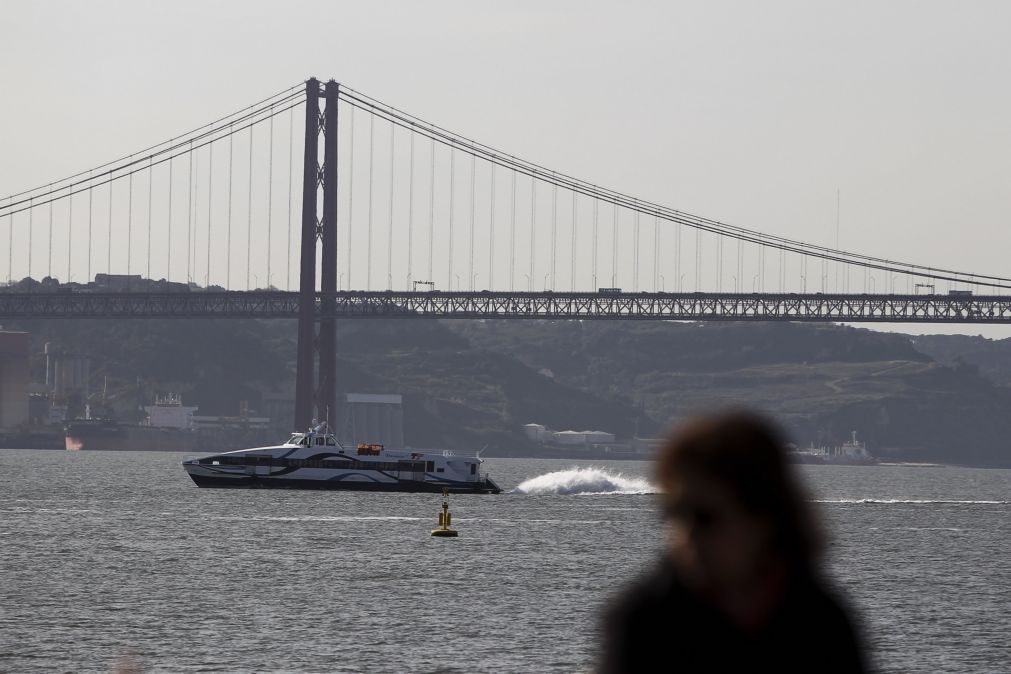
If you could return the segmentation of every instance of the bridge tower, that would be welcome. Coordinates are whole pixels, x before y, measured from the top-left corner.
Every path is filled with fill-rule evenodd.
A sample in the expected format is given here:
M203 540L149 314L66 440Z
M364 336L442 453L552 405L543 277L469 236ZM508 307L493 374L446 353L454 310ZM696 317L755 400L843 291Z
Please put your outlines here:
M337 195L338 103L339 85L332 79L322 89L318 80L312 77L306 83L306 103L301 241L297 361L294 422L295 430L304 430L314 418L333 418L336 412L336 322L333 311L325 311L316 334L316 271L317 241L322 245L320 286L325 302L334 302L333 295L337 290ZM326 104L321 113L319 101L322 97ZM318 214L322 194L322 219ZM322 140L323 157L318 156Z

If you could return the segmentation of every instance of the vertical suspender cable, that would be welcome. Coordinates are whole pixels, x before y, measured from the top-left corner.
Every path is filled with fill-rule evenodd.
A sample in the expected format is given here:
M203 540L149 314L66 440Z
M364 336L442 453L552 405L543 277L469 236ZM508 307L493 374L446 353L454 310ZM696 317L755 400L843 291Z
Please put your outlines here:
M387 246L388 250L387 261L387 289L392 291L392 264L393 242L394 211L395 149L395 125L391 120L390 127L390 172L389 205L388 240Z
M127 258L127 276L129 277L131 272L132 250L132 206L133 184L133 173L131 172L128 181L128 187L129 193L128 198L127 237L128 241ZM127 283L129 288L129 279L128 277Z
M112 169L109 170L109 187L107 235L107 275L111 275L111 249L112 231L113 209L113 192Z
M53 248L52 244L53 240L53 200L50 198L49 207L49 240L48 245L49 259L47 276L52 277L52 256Z
M213 226L212 225L213 163L213 143L209 143L209 150L208 181L208 198L207 211L208 215L207 228L207 251L205 284L206 288L210 286L210 281L209 277L211 266L211 247Z
M193 278L191 261L192 239L193 190L193 149L191 140L188 155L189 168L188 173L188 198L187 221L187 283L192 282Z
M640 215L637 204L634 215L634 232L633 271L633 291L638 291L639 275L639 261L640 239Z
M455 193L455 149L452 145L450 148L450 178L449 201L448 228L448 254L447 277L447 287L452 290L453 269L454 229Z
M13 243L13 215L11 212L8 216L9 230L8 263L8 284L10 284L12 280ZM9 199L9 203L8 210L11 210L13 202L13 195Z
M267 220L267 273L266 286L269 290L271 286L270 278L271 274L272 224L272 193L273 155L274 143L273 139L274 131L273 132L274 122L273 107L272 105L269 126L269 147L268 170L268 197Z
M149 157L148 178L149 185L148 202L148 215L147 222L148 226L147 247L147 270L146 274L148 279L151 279L151 253L152 227L152 208L153 186L153 157Z
M489 238L488 247L489 253L488 284L488 288L493 290L495 287L494 267L495 239L495 204L496 190L495 181L496 165L491 162L490 169L490 190L489 213Z
M30 196L29 201L29 234L28 257L28 277L31 278L32 256L33 224L33 196ZM110 188L110 214L111 212L111 191L112 181L109 182Z
M85 281L89 283L92 279L91 274L92 240L93 208L93 200L94 188L89 186L88 226L87 266L86 264L87 275ZM91 180L91 172L89 172L89 184Z
M414 186L414 169L415 135L413 132L409 132L410 147L409 156L409 193L408 216L408 237L406 289L411 290L413 251L413 208Z
M724 237L721 235L716 235L717 244L716 287L717 292L722 291L722 276L723 254L723 241Z
M613 212L612 237L612 268L611 287L617 287L617 269L618 235L619 207L615 204Z
M658 289L659 271L659 250L660 246L659 235L659 214L658 212L654 214L654 223L653 262L653 290L655 293Z
M372 241L373 213L373 204L374 162L374 126L375 114L369 114L369 132L370 148L369 163L368 216L367 220L368 226L367 236L366 285L366 290L371 290Z
M350 125L348 185L349 194L348 199L347 257L347 266L346 270L348 277L348 289L350 290L352 286L351 276L352 268L352 236L353 214L354 181L355 169L354 159L355 141L355 114L356 108L352 105L350 113Z
M515 269L515 237L516 215L516 171L511 171L511 209L510 232L510 256L509 285L510 291L515 291L514 277Z
M572 194L571 221L571 238L570 283L570 291L575 292L576 263L577 237L577 216L578 196L577 192L573 189Z
M552 234L551 257L551 270L550 274L552 289L557 285L556 276L557 242L557 184L554 184L552 194Z
M199 154L197 154L195 166L194 181L194 197L192 243L192 250L191 248L193 275L196 280L198 273L197 268L198 265L196 252L197 248L197 238L196 233L199 226L199 166L200 168ZM195 151L199 153L199 149Z
M596 288L597 278L597 255L598 211L599 201L594 198L593 207L593 222L592 233L593 237L592 242L592 258L591 262L592 282L594 288Z
M535 223L536 217L536 179L531 176L531 208L530 231L530 260L528 280L528 291L532 292L534 288L535 262L536 247L535 242L535 233L536 227Z
M253 125L249 125L249 154L248 173L247 196L247 248L246 271L246 289L250 290L251 252L252 230L252 188L253 166Z
M294 108L289 108L289 151L288 210L287 221L288 231L286 253L286 288L291 291L291 261L292 255L291 251L292 239L292 208L293 154L293 114Z
M69 190L68 223L68 229L67 244L68 248L67 255L67 274L66 281L71 282L71 261L72 241L73 205L73 184L71 184Z
M675 266L675 277L673 281L678 293L683 291L681 281L681 260L682 226L680 222L676 223L675 245L676 249Z
M172 158L168 162L168 198L167 221L167 249L166 280L171 281L171 255L172 233L172 212L173 190L173 166L174 162Z
M475 239L475 224L476 178L476 156L471 153L471 179L470 184L471 188L470 201L470 248L468 273L469 275L469 286L472 291L475 290L474 261Z
M700 289L699 286L700 282L701 264L701 241L702 231L696 228L695 232L696 238L695 273L695 282L694 289L697 293Z
M434 137L431 142L430 165L430 170L429 227L428 274L427 278L428 282L432 282L433 274L434 234L435 169L435 157L436 145Z
M231 252L232 214L233 192L233 166L234 144L234 137L230 126L229 141L228 182L228 202L226 220L226 273L225 288L231 289L231 276L230 272L231 264Z

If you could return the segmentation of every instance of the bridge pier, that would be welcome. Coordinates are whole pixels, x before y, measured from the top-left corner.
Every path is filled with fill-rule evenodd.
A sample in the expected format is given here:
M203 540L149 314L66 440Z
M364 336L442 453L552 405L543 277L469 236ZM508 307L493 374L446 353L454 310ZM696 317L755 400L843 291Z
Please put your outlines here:
M318 338L316 332L316 240L322 243L321 291L331 294L337 292L337 244L336 229L337 207L337 142L338 84L330 79L322 93L318 79L312 78L306 82L306 104L299 300L294 429L303 431L315 418L322 419L335 413L336 397L336 322L333 311L324 311ZM324 153L322 165L319 160L319 141L321 133L324 138ZM318 218L319 192L323 191L323 218ZM320 97L325 98L326 106L321 116L319 102ZM316 371L316 351L319 351L319 371Z

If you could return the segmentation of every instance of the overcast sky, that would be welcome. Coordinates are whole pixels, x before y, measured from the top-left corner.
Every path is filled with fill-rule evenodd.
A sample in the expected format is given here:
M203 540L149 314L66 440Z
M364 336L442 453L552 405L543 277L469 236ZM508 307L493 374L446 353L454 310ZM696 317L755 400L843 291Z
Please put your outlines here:
M628 2L163 2L5 2L0 10L0 76L5 94L0 105L0 192L4 195L90 167L178 134L312 76L332 78L473 138L547 166L662 204L766 232L829 245L835 244L836 194L841 194L841 247L928 265L1008 275L1011 241L1011 3L1003 2ZM1004 328L982 331L990 336L1011 336Z

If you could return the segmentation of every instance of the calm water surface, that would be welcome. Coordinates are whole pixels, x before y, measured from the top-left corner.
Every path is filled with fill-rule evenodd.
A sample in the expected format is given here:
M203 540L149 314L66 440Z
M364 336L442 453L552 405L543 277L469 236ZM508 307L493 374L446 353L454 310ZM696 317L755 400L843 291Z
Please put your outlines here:
M459 540L431 538L441 500L438 495L197 489L181 469L178 454L0 450L0 672L111 671L118 656L132 653L149 672L313 671L317 672L589 672L594 658L596 618L607 598L656 556L660 530L644 479L650 468L646 463L539 460L487 460L492 476L507 489L556 471L582 469L524 485L529 493L450 497ZM832 531L831 572L850 597L867 628L879 670L889 672L1010 672L1011 664L1011 471L941 468L807 466L803 470ZM575 493L618 487L626 493Z

